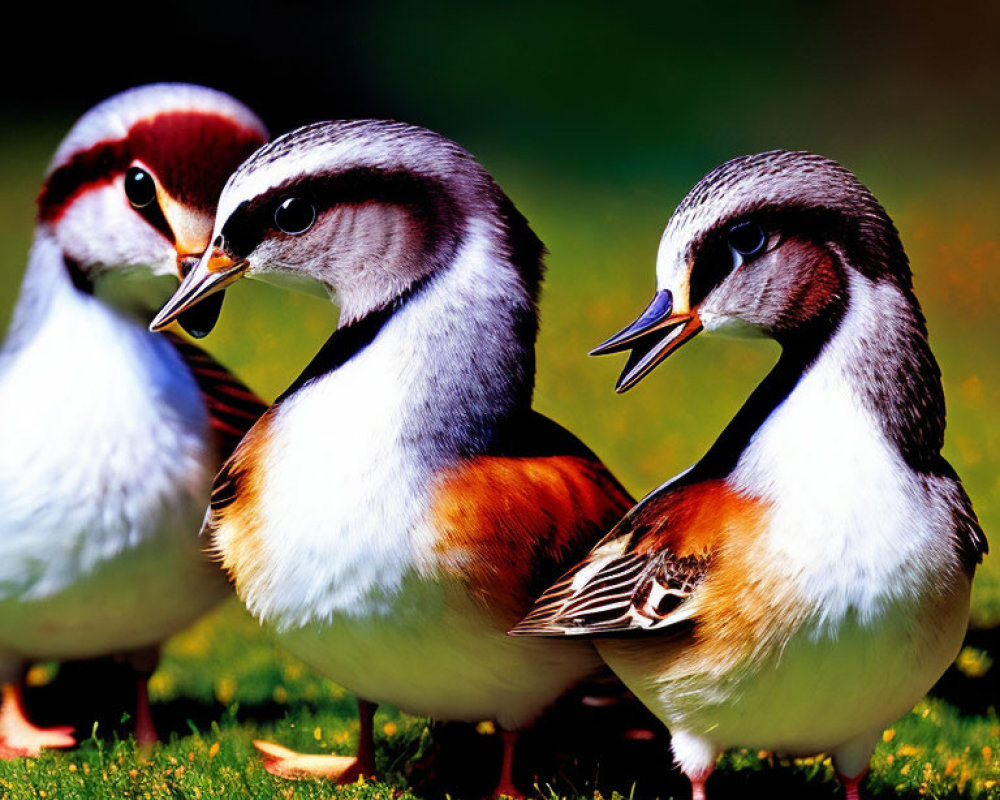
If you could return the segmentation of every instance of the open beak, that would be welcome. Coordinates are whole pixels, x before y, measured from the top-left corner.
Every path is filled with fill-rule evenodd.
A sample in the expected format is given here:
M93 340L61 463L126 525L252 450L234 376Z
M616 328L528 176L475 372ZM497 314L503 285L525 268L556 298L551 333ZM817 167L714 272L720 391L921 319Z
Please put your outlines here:
M660 362L702 330L702 324L696 310L673 314L673 296L669 290L659 290L649 305L633 323L591 351L591 355L600 355L630 350L630 355L616 385L616 391L622 393L631 388L652 371Z
M178 289L156 316L150 325L150 331L160 331L175 321L183 322L182 317L214 295L218 295L218 299L206 301L216 306L213 317L211 305L202 317L197 318L196 333L191 331L194 336L205 336L210 332L218 318L223 290L242 276L248 267L247 261L234 261L220 248L211 248L184 277Z

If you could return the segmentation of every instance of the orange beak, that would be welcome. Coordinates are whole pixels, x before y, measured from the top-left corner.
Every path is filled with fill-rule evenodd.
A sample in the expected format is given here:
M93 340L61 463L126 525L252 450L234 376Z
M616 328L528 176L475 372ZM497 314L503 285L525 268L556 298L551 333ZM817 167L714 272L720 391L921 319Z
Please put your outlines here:
M208 245L212 232L213 218L176 200L164 191L158 188L157 193L157 200L173 235L177 256L178 274L182 279L198 261Z
M213 295L219 295L229 285L243 276L249 265L246 261L234 262L232 258L221 249L216 247L205 253L196 265L186 274L177 290L153 320L150 326L151 331L161 331L170 324ZM206 331L200 332L205 336L214 326L214 318Z

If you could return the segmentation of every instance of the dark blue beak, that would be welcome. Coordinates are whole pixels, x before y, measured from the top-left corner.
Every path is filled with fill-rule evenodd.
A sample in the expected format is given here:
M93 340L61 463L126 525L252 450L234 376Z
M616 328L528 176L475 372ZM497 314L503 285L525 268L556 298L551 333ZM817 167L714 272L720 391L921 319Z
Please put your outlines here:
M591 355L601 355L630 350L628 361L616 385L616 391L622 393L631 388L650 372L671 353L702 330L701 322L696 312L673 314L673 299L670 290L660 290L639 317L630 325L591 351Z
M670 317L673 306L672 293L668 290L659 290L647 307L635 321L590 351L590 355L603 355L630 349L633 342L651 332L657 330L661 324Z

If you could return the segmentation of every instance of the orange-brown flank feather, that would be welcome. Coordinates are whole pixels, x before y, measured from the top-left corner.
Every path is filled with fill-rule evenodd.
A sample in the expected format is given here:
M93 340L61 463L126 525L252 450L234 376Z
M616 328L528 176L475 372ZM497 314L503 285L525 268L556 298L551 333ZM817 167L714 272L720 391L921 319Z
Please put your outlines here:
M723 537L734 532L738 534L755 524L760 512L760 502L734 491L722 480L715 479L684 486L660 496L655 495L638 506L611 535L631 534L634 552L641 555L655 555L663 549L668 549L679 557L712 553Z
M633 502L600 461L583 456L557 455L524 457L485 456L473 459L443 476L432 505L431 520L439 534L438 545L440 557L461 577L475 600L499 615L508 628L526 612L537 595L571 564L580 559Z
M258 579L267 564L259 531L259 499L263 453L269 434L271 413L269 409L248 432L216 477L211 496L207 532L212 536L210 548L217 556L232 580L241 599L245 599L244 586Z
M474 457L440 475L427 517L437 535L438 558L459 578L475 601L498 618L497 623L507 629L525 614L538 594L572 564L577 562L634 502L605 466L565 430L534 413L519 427L519 439L509 451L513 454ZM271 410L252 428L218 475L213 490L209 526L214 538L214 548L243 598L243 587L257 580L267 563L257 528L261 469L270 434ZM538 450L558 453L551 455L536 455Z

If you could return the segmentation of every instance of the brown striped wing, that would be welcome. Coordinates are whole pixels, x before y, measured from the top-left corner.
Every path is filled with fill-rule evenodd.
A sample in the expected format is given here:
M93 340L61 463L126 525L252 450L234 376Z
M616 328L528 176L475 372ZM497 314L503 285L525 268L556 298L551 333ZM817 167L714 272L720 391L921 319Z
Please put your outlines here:
M621 532L619 526L575 568L569 572L539 598L530 612L510 633L516 636L559 636L615 634L626 632L662 630L688 619L683 604L706 575L711 558L710 554L679 556L668 550L657 553L638 553L632 545L632 532Z
M269 406L205 351L175 334L165 333L190 370L203 396L222 463L230 456L244 436Z

